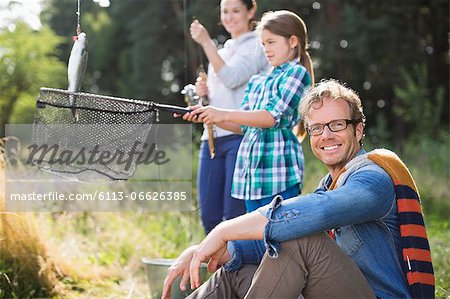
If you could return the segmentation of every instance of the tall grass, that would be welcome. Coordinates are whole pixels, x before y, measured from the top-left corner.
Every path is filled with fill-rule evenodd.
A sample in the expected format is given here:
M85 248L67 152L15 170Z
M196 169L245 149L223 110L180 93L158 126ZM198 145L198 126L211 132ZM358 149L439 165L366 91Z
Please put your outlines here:
M53 229L57 223L49 224L49 219L55 219L53 214L17 213L7 212L5 208L5 162L0 143L0 298L31 298L55 296L61 296L66 297L72 290L72 282L87 280L92 281L99 277L109 276L104 269L94 267L83 261L74 262L72 257L73 247L70 251L69 257L57 244L61 239L52 237Z
M39 232L38 226L33 215L22 213L9 213L5 212L5 182L4 161L3 156L0 152L0 265L0 297L32 297L45 296L62 293L63 287L61 279L69 269L63 264L58 263L51 257L47 245L42 238Z

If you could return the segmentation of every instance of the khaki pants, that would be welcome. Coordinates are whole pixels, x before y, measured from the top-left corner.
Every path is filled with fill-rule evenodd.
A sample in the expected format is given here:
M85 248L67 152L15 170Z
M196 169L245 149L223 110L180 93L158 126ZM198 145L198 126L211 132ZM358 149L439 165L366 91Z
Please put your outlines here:
M203 298L216 298L220 299L229 298L272 298L276 299L304 297L308 298L375 298L373 293L367 281L359 269L355 264L326 233L320 233L282 243L278 258L270 258L266 253L259 267L255 265L245 265L241 270L234 272L227 272L222 269L215 272L207 282L188 297L192 299Z

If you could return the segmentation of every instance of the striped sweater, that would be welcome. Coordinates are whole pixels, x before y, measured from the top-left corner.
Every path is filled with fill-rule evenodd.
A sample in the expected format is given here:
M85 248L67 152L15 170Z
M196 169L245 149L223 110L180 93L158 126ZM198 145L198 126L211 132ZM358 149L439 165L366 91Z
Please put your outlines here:
M384 169L389 175L394 183L401 241L402 260L401 262L409 287L409 292L413 298L434 298L434 289L435 281L430 249L423 217L419 193L416 185L409 171L405 165L395 153L385 149L376 149L366 154L359 156L354 159L342 169L338 176L330 187L330 189L336 188L348 173L352 173L351 168L357 168L369 163L375 163Z

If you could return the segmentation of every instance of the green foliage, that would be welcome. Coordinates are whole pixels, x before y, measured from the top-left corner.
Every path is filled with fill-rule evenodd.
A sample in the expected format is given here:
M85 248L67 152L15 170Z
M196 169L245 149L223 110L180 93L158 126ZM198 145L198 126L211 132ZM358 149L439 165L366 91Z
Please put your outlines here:
M448 125L443 127L440 121L443 114L445 91L443 87L439 87L433 92L429 87L428 82L429 76L425 64L414 64L411 69L401 68L400 73L402 81L399 85L394 86L394 93L399 103L394 109L394 114L400 119L407 124L410 129L408 134L417 139L430 134L435 134L440 131L448 131Z
M57 47L57 56L59 60L67 62L73 42L72 40L72 36L76 35L77 19L77 0L43 0L42 2L43 10L40 15L42 23L51 27L56 34L61 38L61 42ZM81 0L80 5L81 12L80 19L81 27L82 31L86 31L89 39L90 37L90 30L85 30L89 27L87 23L88 16L92 14L96 15L100 11L102 11L98 4L91 0Z
M448 200L450 197L450 188L448 182L450 179L450 162L449 153L450 135L447 131L440 134L435 134L434 138L413 139L404 146L402 152L402 158L409 167L412 174L416 181L425 209L426 214L436 215L444 219L450 219L450 204Z
M450 225L449 220L433 216L426 219L427 228L427 232L429 236L433 263L436 281L436 291L435 293L437 298L449 298L450 294L450 248L448 245L450 242Z
M49 87L60 87L66 80L65 69L64 64L59 61L54 55L54 48L59 44L60 40L49 27L44 27L39 31L33 31L24 22L19 22L14 25L13 30L4 30L0 32L0 71L1 75L0 80L0 135L4 134L4 124L9 123L31 123L34 109L34 103L31 99L37 97L39 88L44 86Z
M409 137L408 132L415 131L417 125L397 115L410 115L411 110L406 104L414 101L415 109L420 111L422 100L413 101L411 80L427 95L434 105L438 104L442 106L441 114L434 121L441 125L447 125L449 120L448 98L449 94L448 45L447 41L448 21L448 2L443 0L427 1L383 1L369 2L361 0L339 1L287 0L259 0L257 17L268 10L289 9L299 14L305 21L308 27L310 51L314 61L317 81L323 78L335 78L347 83L359 93L363 102L373 138L380 142L402 142ZM206 63L205 54L189 37L189 26L192 19L197 18L205 25L218 45L223 44L228 35L222 26L218 26L219 16L219 7L217 2L207 0L173 1L152 0L112 1L110 7L104 8L92 0L82 0L81 5L81 24L89 39L90 55L82 91L154 100L161 102L183 105L182 97L179 92L183 85L194 82L199 62ZM49 44L58 60L66 65L72 43L71 36L75 34L76 22L76 0L45 0L41 20L59 36L59 45ZM19 97L21 92L12 88L7 97ZM63 88L67 85L64 80L65 76L60 76L61 80L55 87ZM421 60L422 66L412 69L411 64ZM427 114L427 125L432 123L433 117ZM421 73L427 71L427 78L420 79ZM164 121L171 118L166 115L162 115ZM24 102L22 106L27 106L30 102Z

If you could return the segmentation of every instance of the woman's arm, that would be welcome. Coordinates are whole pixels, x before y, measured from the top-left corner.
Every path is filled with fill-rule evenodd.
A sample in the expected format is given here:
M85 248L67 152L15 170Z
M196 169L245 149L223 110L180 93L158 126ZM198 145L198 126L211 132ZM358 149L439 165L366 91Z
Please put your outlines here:
M210 37L208 31L198 20L194 20L191 25L190 30L191 36L195 42L201 45L209 61L213 67L215 72L218 73L225 64L225 63L218 53L218 52L214 43Z
M220 71L216 73L221 82L229 89L234 89L247 83L253 75L269 70L269 64L265 55L261 42L256 33L250 33L254 35L245 39L236 47L235 52L231 57L227 59L225 64Z

